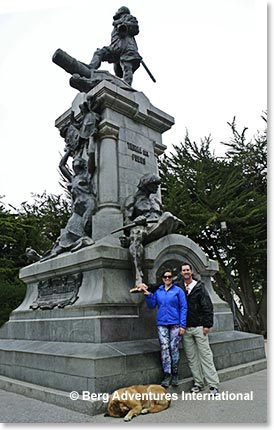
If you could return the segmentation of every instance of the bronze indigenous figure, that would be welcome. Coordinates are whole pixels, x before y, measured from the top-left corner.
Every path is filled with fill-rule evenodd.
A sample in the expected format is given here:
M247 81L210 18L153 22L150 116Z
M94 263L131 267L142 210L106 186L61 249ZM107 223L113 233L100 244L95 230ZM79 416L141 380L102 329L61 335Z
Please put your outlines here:
M65 251L75 251L85 246L92 245L94 242L92 238L92 216L96 210L96 198L93 185L93 177L96 169L95 150L95 142L98 123L101 117L93 110L96 106L96 102L94 97L88 95L83 103L79 105L80 110L80 114L78 118L75 117L75 113L71 111L69 122L60 129L60 134L65 140L65 152L59 164L59 167L64 177L68 182L68 188L71 193L72 200L71 215L66 226L61 232L52 249L46 252L43 256L39 255L36 251L30 248L26 249L26 254L31 261L44 261L54 257ZM70 156L73 157L72 167L74 172L73 174L67 166L67 162Z
M63 252L70 251L75 251L85 246L93 245L94 241L91 237L92 233L92 216L96 208L96 202L91 180L92 179L88 169L87 161L83 158L79 157L74 158L72 165L74 173L72 175L66 164L68 159L71 154L68 150L62 158L59 165L60 169L64 176L68 179L69 183L68 187L71 192L72 198L72 206L71 215L67 223L66 227L62 230L60 235L54 245L52 249L45 254L40 261L44 261L54 257Z
M138 190L134 196L130 196L126 199L124 207L125 224L123 228L125 235L120 238L122 247L129 247L129 251L132 259L136 275L134 284L138 287L143 281L143 266L144 246L149 243L175 231L179 225L185 223L169 212L165 212L159 199L155 195L160 184L160 178L154 174L145 174L139 179Z
M76 128L78 132L78 137L79 147L81 150L81 156L88 156L88 168L89 172L93 177L95 170L96 166L95 159L95 138L98 131L98 125L100 118L99 114L94 111L96 104L95 100L93 96L88 95L85 101L81 104L79 106L82 115L81 119L76 119L73 111L71 111L71 115L70 119L72 127ZM70 144L68 141L68 147Z
M81 151L80 138L79 131L77 127L73 124L74 113L72 112L70 116L70 122L60 129L60 133L61 137L63 137L65 141L65 151L70 153L70 155L74 157Z

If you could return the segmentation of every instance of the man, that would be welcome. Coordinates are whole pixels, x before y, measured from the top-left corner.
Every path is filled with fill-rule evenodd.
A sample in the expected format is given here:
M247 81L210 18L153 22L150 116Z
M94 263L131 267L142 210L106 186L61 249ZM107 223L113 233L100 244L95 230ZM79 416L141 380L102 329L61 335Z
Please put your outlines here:
M209 345L208 334L213 324L213 305L202 281L196 281L193 277L192 267L189 263L185 262L181 266L181 274L184 281L184 288L186 292L188 307L187 326L183 341L184 348L190 369L194 380L194 384L191 391L197 393L203 389L204 385L204 381L209 385L210 391L213 395L218 394L219 378L213 360L213 355Z
M133 73L139 68L142 58L139 54L137 44L134 37L139 33L139 28L137 19L130 14L130 10L123 5L116 13L113 18L114 19L113 24L114 28L111 34L111 42L110 46L106 46L101 49L97 49L93 56L92 60L89 66L92 69L98 69L100 66L102 61L107 61L110 63L114 63L114 69L116 76L123 79L127 84L132 85Z

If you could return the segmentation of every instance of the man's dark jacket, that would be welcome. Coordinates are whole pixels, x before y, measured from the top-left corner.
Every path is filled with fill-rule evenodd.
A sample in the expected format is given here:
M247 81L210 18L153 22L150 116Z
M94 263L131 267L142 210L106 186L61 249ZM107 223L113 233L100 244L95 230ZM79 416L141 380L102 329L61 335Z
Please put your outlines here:
M199 280L195 286L188 295L187 292L186 295L188 306L187 323L187 327L194 327L201 326L209 328L213 326L213 307L212 302L203 282ZM177 285L180 285L184 290L186 292L184 283L177 283Z

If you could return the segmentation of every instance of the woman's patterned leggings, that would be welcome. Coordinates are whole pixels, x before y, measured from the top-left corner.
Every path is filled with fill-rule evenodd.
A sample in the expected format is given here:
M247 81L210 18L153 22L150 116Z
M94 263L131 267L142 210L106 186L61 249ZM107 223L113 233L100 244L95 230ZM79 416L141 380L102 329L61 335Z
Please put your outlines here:
M161 354L162 366L165 373L174 374L178 374L179 350L179 343L182 337L179 334L179 325L168 325L166 326L157 326L158 330L158 334L161 350Z

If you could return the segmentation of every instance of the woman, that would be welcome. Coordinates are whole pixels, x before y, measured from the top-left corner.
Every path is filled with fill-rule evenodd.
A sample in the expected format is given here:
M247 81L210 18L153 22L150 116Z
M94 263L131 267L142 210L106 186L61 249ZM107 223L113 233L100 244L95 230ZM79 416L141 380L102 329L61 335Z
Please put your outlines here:
M171 383L174 387L178 385L179 344L181 337L185 332L187 311L187 303L184 291L179 287L173 283L173 275L172 270L166 269L162 275L163 283L156 291L154 294L148 291L148 287L144 284L138 286L140 290L144 291L145 298L148 308L153 309L157 306L158 307L157 316L157 324L158 334L161 350L161 357L164 374L164 378L160 385L167 388Z

